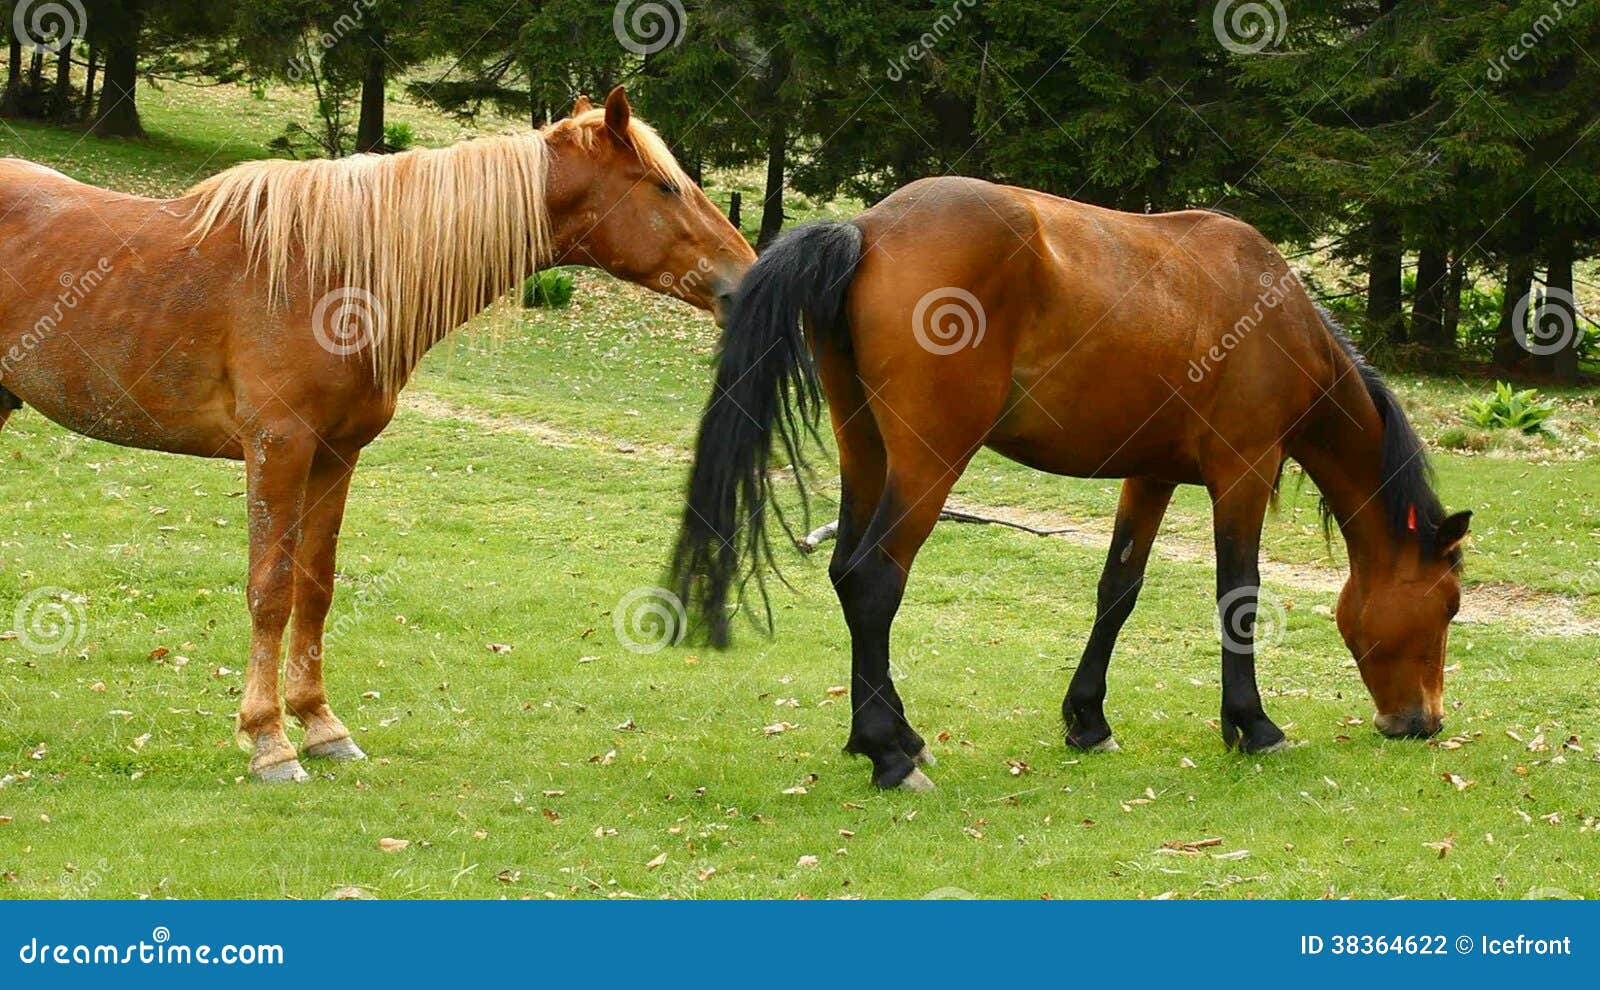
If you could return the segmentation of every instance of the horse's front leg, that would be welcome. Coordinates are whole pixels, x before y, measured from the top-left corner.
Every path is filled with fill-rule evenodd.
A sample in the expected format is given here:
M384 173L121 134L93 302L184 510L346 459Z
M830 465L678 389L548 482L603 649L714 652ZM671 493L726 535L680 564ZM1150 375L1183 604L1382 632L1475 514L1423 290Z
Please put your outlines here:
M1222 686L1221 729L1225 744L1248 753L1272 752L1285 747L1285 735L1265 713L1257 685L1254 660L1255 633L1259 596L1259 553L1261 530L1279 461L1261 458L1228 477L1207 483L1213 498L1214 528L1217 562L1217 594L1222 646Z
M359 450L324 447L316 454L307 483L300 539L295 558L294 604L285 693L288 709L306 729L301 751L308 757L358 761L366 756L351 738L350 732L329 706L323 678L324 628L335 590L336 548L349 488Z
M307 777L284 730L277 680L283 633L292 609L293 568L304 490L318 440L302 429L276 431L258 426L243 441L246 468L250 544L247 598L253 624L245 687L237 722L239 742L251 751L250 772L257 779L267 781L303 780Z

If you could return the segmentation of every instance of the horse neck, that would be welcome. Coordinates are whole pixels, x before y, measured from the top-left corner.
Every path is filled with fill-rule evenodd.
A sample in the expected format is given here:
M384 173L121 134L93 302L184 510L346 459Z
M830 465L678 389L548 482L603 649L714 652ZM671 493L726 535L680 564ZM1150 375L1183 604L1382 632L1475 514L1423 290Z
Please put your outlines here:
M1397 546L1389 527L1385 503L1381 493L1384 423L1356 368L1349 367L1335 386L1319 400L1317 408L1306 417L1307 426L1290 446L1289 453L1302 465L1325 499L1348 547L1352 578L1359 583L1365 575L1381 574L1394 566Z

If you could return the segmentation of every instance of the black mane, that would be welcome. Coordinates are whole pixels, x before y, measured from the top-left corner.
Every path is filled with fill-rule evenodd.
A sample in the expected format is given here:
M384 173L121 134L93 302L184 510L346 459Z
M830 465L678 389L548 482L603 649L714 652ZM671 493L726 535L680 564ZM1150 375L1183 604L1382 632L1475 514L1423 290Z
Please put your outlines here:
M1420 539L1426 555L1438 559L1441 555L1436 536L1447 514L1433 486L1434 475L1424 444L1411 425L1394 393L1365 358L1355 343L1324 309L1318 306L1318 312L1327 330L1356 368L1384 424L1381 470L1382 481L1379 493L1392 534L1399 540ZM1335 521L1324 497L1318 506L1325 532L1330 535ZM1461 549L1456 544L1442 556L1455 570L1461 567Z

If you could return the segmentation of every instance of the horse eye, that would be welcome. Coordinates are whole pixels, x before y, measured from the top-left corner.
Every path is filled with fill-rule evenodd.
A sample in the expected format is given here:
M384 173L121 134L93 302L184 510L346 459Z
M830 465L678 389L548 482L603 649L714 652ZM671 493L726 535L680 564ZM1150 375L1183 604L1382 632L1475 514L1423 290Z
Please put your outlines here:
M671 184L664 181L657 184L658 189L664 194L670 196L677 196L678 190Z

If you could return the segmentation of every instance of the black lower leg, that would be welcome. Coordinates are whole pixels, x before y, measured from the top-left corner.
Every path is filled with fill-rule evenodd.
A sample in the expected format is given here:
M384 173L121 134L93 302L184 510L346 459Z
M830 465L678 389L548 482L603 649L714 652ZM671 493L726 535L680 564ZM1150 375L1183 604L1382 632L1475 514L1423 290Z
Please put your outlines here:
M1234 538L1219 532L1217 596L1222 645L1222 691L1221 726L1224 742L1229 747L1252 753L1274 749L1284 742L1284 734L1265 714L1256 680L1254 660L1254 638L1259 596L1258 539L1246 537Z
M1119 632L1135 607L1154 537L1173 491L1173 485L1142 479L1129 479L1124 483L1111 542L1097 590L1096 617L1084 652L1062 705L1067 744L1084 750L1105 744L1113 735L1104 713L1108 666Z
M840 536L830 570L852 637L851 730L845 751L870 758L874 766L873 782L881 787L896 787L914 770L916 757L924 748L923 740L910 726L891 678L889 666L889 631L904 591L904 575L882 550L871 544L860 553L861 539L847 531L848 508L841 519Z

